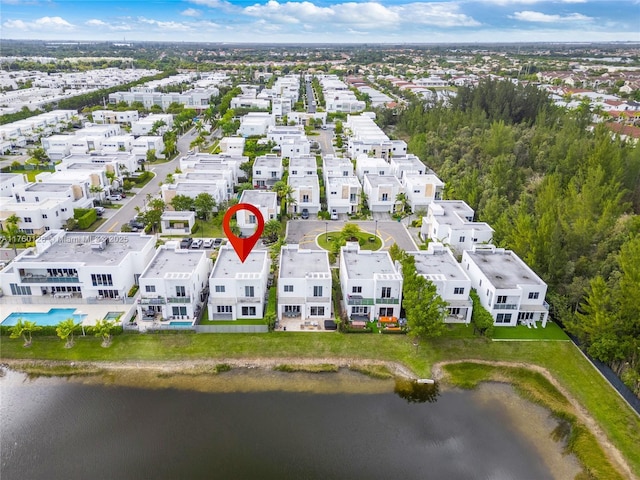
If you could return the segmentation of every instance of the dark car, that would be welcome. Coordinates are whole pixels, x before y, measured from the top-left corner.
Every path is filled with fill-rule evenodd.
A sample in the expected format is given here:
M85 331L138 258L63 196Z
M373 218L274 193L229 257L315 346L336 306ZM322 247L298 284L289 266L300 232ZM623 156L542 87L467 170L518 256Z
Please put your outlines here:
M309 210L305 208L303 210L302 208L301 217L303 219L308 219L309 217Z
M130 227L134 232L142 230L145 228L145 224L134 218L135 219L130 220L129 225Z
M216 246L220 246L222 243L223 239L219 238L215 238L213 244Z
M193 243L193 239L189 237L187 238L183 238L180 243L180 248L185 249L190 248L191 244Z

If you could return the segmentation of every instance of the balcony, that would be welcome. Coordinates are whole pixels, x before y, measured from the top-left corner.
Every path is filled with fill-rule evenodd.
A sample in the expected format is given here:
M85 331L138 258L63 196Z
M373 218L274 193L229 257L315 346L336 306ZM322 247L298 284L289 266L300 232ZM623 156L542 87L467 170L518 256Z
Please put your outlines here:
M37 275L28 274L20 277L22 283L45 283L49 284L68 283L80 283L78 276L57 276Z
M399 304L399 299L397 298L376 298L376 304Z
M143 305L163 305L166 303L165 298L161 297L147 298L144 297L139 299L138 303L142 304Z
M330 297L318 297L312 296L306 298L306 302L312 303L315 302L325 303L330 301Z
M372 298L364 298L360 296L348 296L347 303L349 305L357 306L360 305L374 305L374 299Z
M518 305L516 304L494 304L494 307L492 307L496 310L516 310L518 309Z
M238 297L238 303L258 303L262 302L263 299L260 297Z
M187 304L191 303L191 298L189 297L167 297L166 301L168 302L166 303L178 303Z

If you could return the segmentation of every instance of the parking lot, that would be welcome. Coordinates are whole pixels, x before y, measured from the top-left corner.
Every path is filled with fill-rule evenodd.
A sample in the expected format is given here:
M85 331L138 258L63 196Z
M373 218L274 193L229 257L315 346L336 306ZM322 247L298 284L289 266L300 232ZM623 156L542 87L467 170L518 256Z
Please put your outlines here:
M298 243L301 247L310 249L317 248L316 237L326 231L330 232L341 230L347 222L339 220L335 221L305 220L290 220L287 225L287 243ZM419 250L403 224L399 222L386 220L377 222L377 232L383 241L383 249L387 251L394 242L402 249L408 251ZM354 221L349 223L354 223L359 225L362 230L373 234L376 228L376 221Z

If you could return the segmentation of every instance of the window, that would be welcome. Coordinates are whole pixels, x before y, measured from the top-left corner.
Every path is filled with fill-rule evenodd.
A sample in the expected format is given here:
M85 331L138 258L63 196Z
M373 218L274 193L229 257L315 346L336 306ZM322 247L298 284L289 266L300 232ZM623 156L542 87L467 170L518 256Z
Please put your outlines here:
M27 223L31 223L32 221L31 217L24 217L24 222Z
M318 306L320 307L313 307L313 305L310 309L310 315L313 316L324 316L325 308L325 307Z
M314 286L313 289L313 296L316 297L322 297L323 291L323 287L321 286Z
M343 171L343 176L349 176L349 171Z
M538 299L539 297L539 292L531 292L528 294L528 298L531 299Z
M337 195L337 191L331 191L330 194L333 195Z
M256 314L256 307L242 307L242 316L255 316Z
M93 286L103 285L104 286L113 286L112 275L110 274L92 274L91 277Z
M145 287L145 291L148 293L152 293L156 292L156 290L155 285L146 285Z
M218 293L224 293L225 291L225 286L223 285L216 285L215 288L215 292Z
M388 201L388 195L387 193L383 193L382 196L381 200L384 201Z
M245 296L248 297L254 297L254 286L245 286Z
M27 286L22 286L15 284L11 283L13 284L10 284L11 291L13 295L31 295L31 287Z
M308 203L310 202L309 195L303 195L302 198L302 203Z
M261 175L261 171L260 170L256 170L255 174L257 175Z
M380 175L385 175L385 172L382 170L381 170L377 173Z
M284 285L284 292L293 292L294 290L293 285Z
M506 304L507 302L507 296L501 295L500 295L496 297L496 303L499 304Z
M186 288L183 286L176 286L176 296L179 297L185 297L186 295Z
M43 214L42 217L43 219L47 219L48 218L46 214Z
M352 293L362 293L362 286L353 286L352 289Z
M459 240L460 243L465 242L465 236L461 236L460 235Z
M257 220L255 215L250 214L248 223L253 224L257 223Z
M352 309L352 314L361 314L368 315L369 309L369 307L367 306L353 306Z
M271 173L271 178L277 178L277 172L273 171Z
M413 193L418 194L420 193L420 189L415 189L414 188Z
M389 287L382 287L381 294L381 298L391 298L391 288Z
M456 315L460 314L460 308L456 307L451 307L453 308L449 308L449 314L452 315Z
M498 314L496 319L496 323L511 323L511 320L512 314L508 313L510 314Z
M532 320L534 316L534 312L520 312L518 315L518 320Z
M393 308L385 307L383 307L379 309L379 316L384 317L389 317L393 316Z
M462 287L458 287L454 288L454 294L464 294L464 288Z
M218 305L217 308L217 313L232 313L232 306L228 305Z
M357 195L353 193L351 194L350 195L350 202L356 202L357 200Z
M291 173L293 175L297 175L297 170L292 170Z

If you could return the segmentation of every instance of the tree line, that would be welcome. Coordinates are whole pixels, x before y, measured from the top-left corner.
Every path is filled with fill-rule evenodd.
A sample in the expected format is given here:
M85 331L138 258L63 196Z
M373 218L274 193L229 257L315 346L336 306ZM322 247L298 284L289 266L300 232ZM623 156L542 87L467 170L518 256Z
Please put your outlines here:
M552 315L571 333L578 337L589 354L611 366L636 393L640 393L640 306L636 300L640 286L640 148L611 135L602 125L591 125L592 115L588 105L573 112L554 107L545 93L532 86L516 85L510 82L486 80L476 88L461 88L449 107L438 105L428 108L416 101L396 118L396 134L408 139L409 150L434 169L446 184L445 198L465 200L476 212L476 219L488 222L495 230L494 243L512 249L547 282Z

